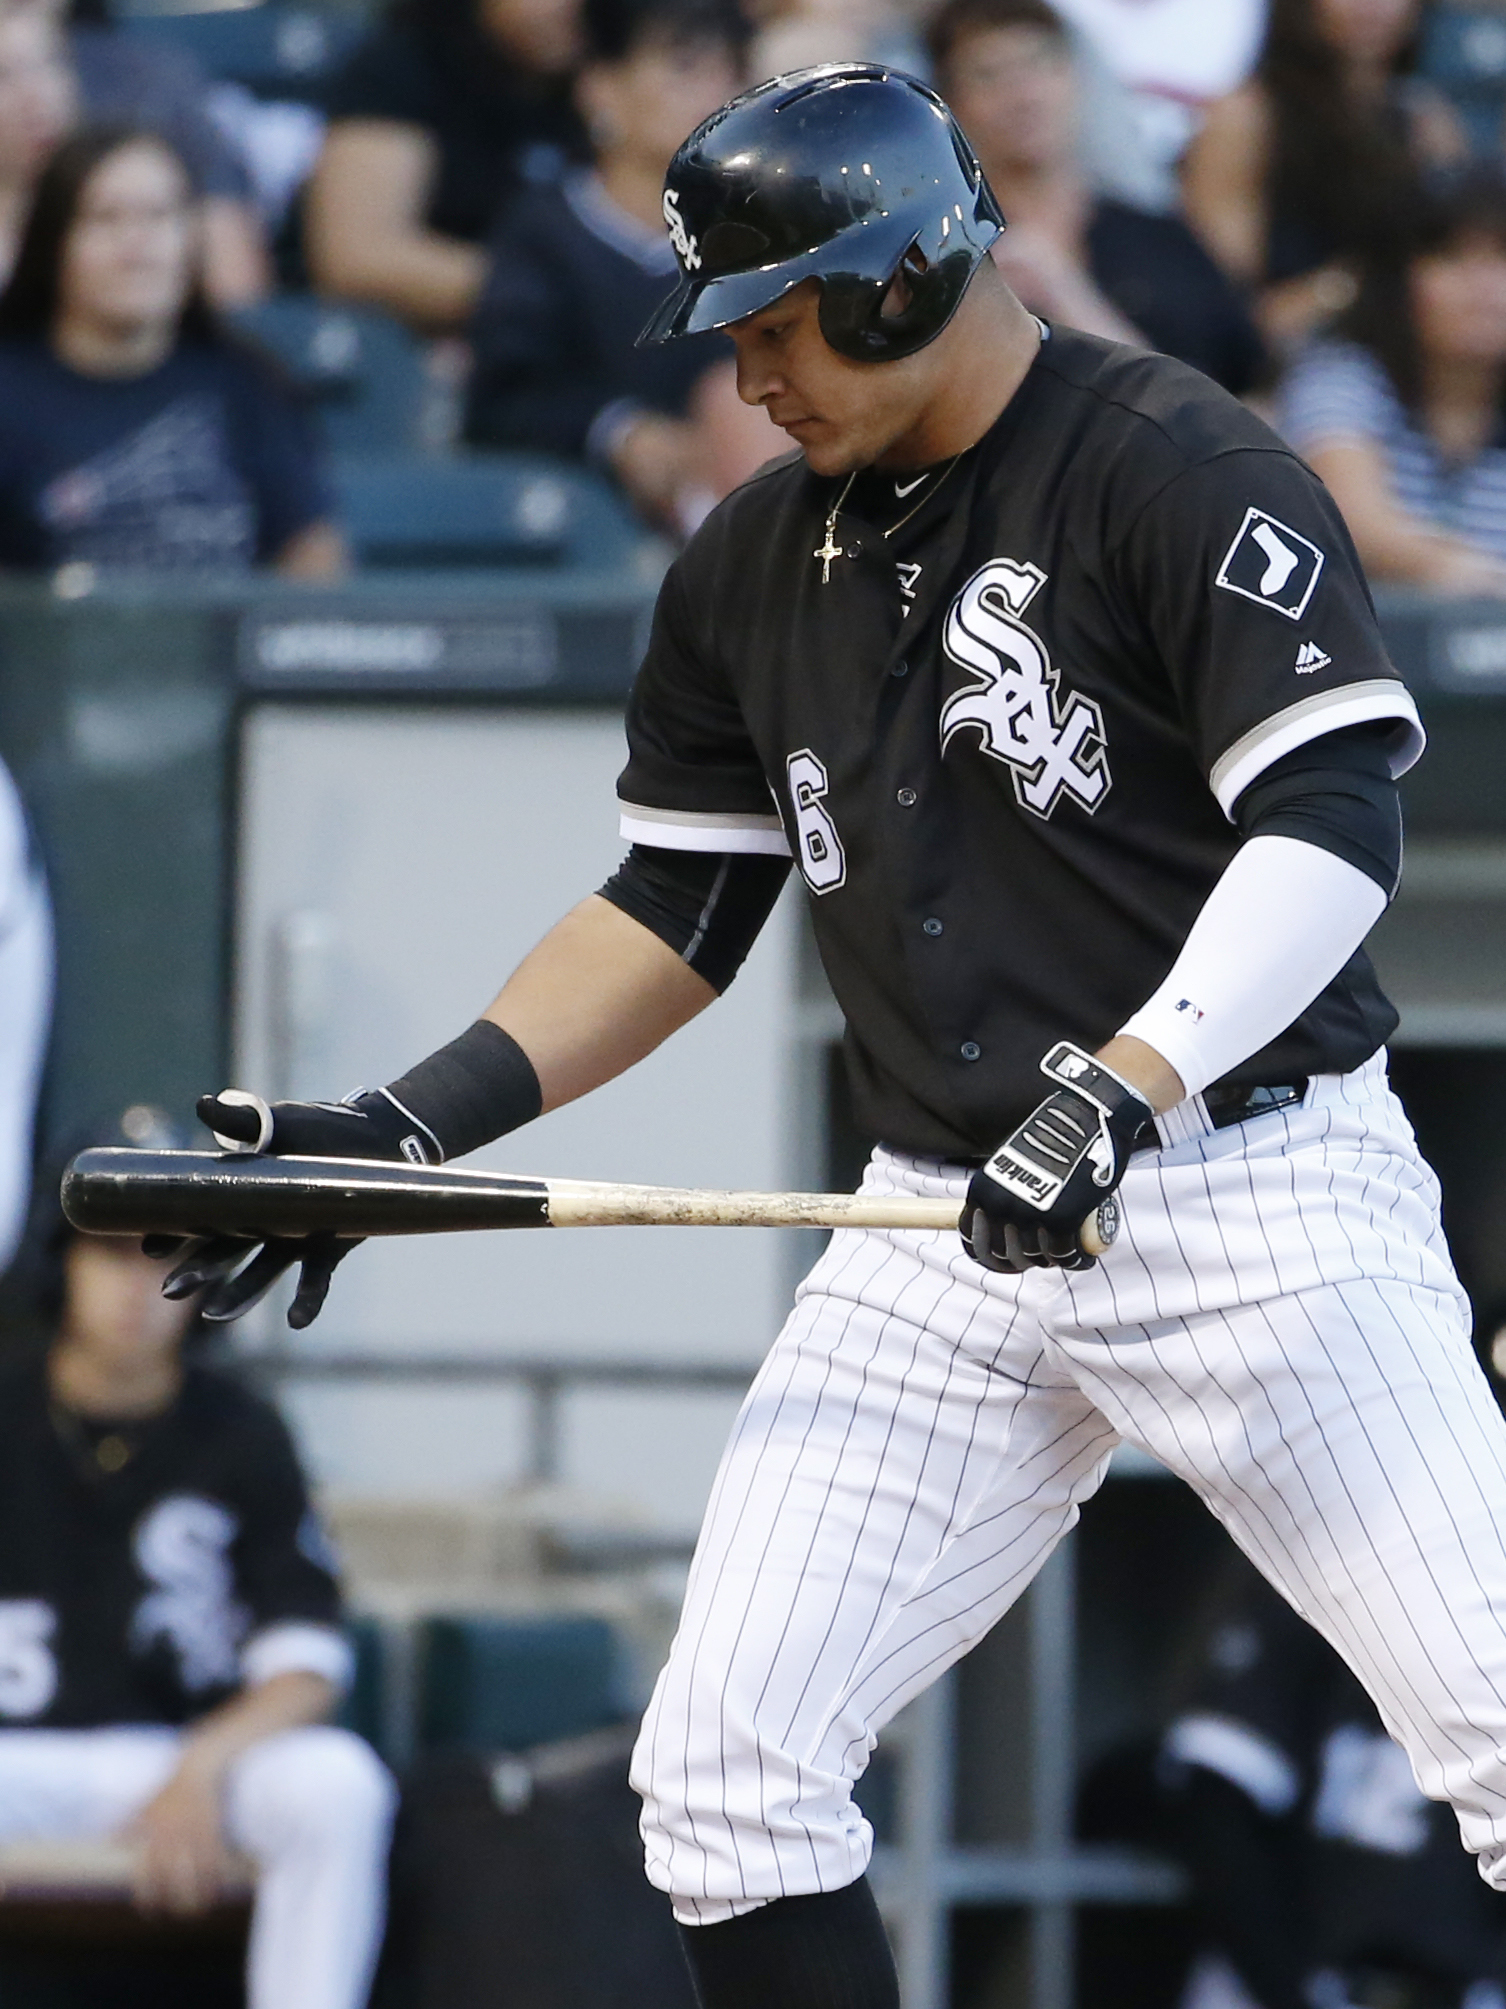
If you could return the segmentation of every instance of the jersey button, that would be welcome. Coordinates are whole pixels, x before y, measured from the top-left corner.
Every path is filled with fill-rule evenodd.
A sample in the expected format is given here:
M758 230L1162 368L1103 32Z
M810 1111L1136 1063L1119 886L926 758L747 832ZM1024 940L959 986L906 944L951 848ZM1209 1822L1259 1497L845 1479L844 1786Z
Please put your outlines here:
M943 932L943 923L938 917L927 917L922 924L923 932L932 937L939 937Z
M910 667L907 660L901 659L891 666L890 675L897 678L902 678L908 674Z
M902 787L897 792L897 800L900 805L906 807L913 806L917 800L917 793L912 787Z
M974 1062L982 1058L982 1048L977 1042L969 1040L962 1043L960 1050L961 1057L966 1061Z

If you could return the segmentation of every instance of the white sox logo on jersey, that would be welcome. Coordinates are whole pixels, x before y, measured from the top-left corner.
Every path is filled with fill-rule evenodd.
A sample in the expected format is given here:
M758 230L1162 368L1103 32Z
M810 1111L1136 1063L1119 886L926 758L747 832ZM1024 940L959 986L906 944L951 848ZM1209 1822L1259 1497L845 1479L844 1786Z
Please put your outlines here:
M980 677L948 698L939 716L943 754L955 733L970 728L980 733L982 752L1010 766L1017 801L1046 820L1065 794L1092 814L1112 786L1098 704L1058 688L1059 676L1040 637L1020 618L1048 576L1035 565L997 558L981 568L956 597L947 615L943 642L950 659Z

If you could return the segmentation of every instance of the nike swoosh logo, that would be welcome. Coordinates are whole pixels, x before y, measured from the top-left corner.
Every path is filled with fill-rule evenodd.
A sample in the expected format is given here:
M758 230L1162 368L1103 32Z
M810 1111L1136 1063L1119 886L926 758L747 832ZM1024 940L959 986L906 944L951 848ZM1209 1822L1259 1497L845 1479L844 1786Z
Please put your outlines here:
M898 498L903 499L928 478L928 474L924 473L906 485L902 485L896 481L895 486L895 493Z

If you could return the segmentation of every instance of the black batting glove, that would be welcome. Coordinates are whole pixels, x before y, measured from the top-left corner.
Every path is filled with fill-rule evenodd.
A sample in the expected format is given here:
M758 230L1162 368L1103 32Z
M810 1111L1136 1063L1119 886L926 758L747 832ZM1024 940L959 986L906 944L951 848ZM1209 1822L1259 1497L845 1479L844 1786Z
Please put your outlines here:
M404 1160L421 1164L441 1164L444 1155L434 1134L385 1089L357 1092L341 1103L283 1101L271 1105L249 1092L233 1089L199 1099L196 1112L224 1149L249 1153ZM275 1238L262 1242L231 1236L214 1236L188 1242L152 1237L143 1246L149 1254L179 1257L162 1285L165 1296L176 1300L204 1291L200 1314L211 1322L232 1322L253 1308L289 1268L300 1265L300 1282L287 1316L290 1327L304 1330L321 1310L336 1266L359 1241L323 1234L302 1238Z
M975 1261L996 1273L1018 1273L1035 1267L1088 1268L1097 1260L1081 1245L1084 1226L1096 1212L1100 1239L1110 1242L1119 1225L1113 1196L1138 1137L1155 1114L1146 1099L1103 1064L1070 1042L1061 1042L1041 1061L1041 1071L1057 1086L971 1179L961 1218L962 1238Z
M291 1266L301 1265L300 1282L287 1314L288 1325L297 1331L309 1326L322 1307L336 1266L359 1244L359 1238L341 1238L326 1233L300 1238L272 1238L262 1242L226 1235L184 1241L169 1237L147 1237L141 1246L148 1255L180 1258L163 1282L162 1294L171 1299L184 1299L202 1290L206 1293L199 1309L205 1320L231 1322L250 1310Z
M269 1104L255 1094L233 1089L200 1098L196 1106L198 1117L226 1150L268 1154L391 1159L426 1165L443 1164L445 1155L434 1133L395 1098L388 1088L357 1092L340 1102L283 1101Z

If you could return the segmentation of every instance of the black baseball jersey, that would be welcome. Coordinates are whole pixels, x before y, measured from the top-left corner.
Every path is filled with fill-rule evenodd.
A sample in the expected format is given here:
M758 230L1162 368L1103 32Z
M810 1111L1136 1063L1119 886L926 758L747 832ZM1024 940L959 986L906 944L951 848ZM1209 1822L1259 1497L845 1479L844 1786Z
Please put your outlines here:
M271 1408L224 1376L190 1365L179 1399L164 1415L114 1434L132 1453L114 1471L108 1426L91 1426L51 1404L44 1366L33 1362L0 1375L0 1727L91 1727L114 1723L182 1723L225 1699L241 1683L240 1656L247 1643L280 1623L338 1625L339 1593L287 1431Z
M1374 1706L1346 1664L1242 1559L1218 1621L1210 1627L1192 1693L1166 1739L1170 1782L1187 1765L1199 1765L1237 1786L1264 1814L1301 1909L1290 1921L1305 1967L1345 1969L1362 1964L1417 1971L1459 1983L1506 1976L1506 1900L1483 1884L1449 1807L1427 1800L1416 1785L1405 1752L1386 1735Z
M1261 421L1188 366L1068 331L1054 331L999 421L959 460L926 472L819 478L797 456L766 469L717 509L668 573L628 713L629 763L619 783L624 834L645 845L710 851L792 851L808 885L819 951L843 1013L860 1122L893 1147L957 1158L981 1158L1041 1099L1040 1056L1059 1038L1100 1047L1159 986L1240 839L1228 815L1242 790L1275 760L1314 737L1365 721L1394 721L1396 773L1421 750L1415 708L1386 656L1354 549L1324 487ZM1397 1023L1360 953L1299 1020L1227 1079L1254 1084L1359 1065Z

